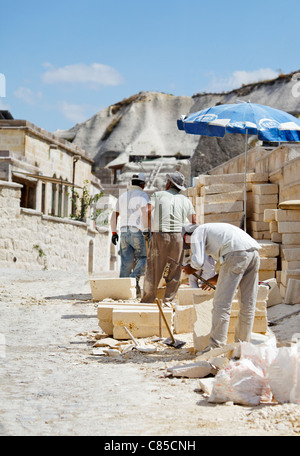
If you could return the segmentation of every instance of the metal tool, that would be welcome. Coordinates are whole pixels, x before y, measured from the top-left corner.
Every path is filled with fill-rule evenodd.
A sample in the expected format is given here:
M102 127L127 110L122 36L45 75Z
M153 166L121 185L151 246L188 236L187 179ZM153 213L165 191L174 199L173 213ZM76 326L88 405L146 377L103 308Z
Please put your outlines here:
M216 288L216 287L206 280L201 276L200 277L195 273L191 275L195 276L198 279L202 281L204 283L211 288L215 290ZM170 263L169 261L166 265L163 276L164 278L168 276L169 271L170 267ZM181 266L181 264L172 258L168 256L168 260L169 259L176 264ZM167 271L167 275L165 276L166 271ZM168 270L167 268L168 266Z
M163 343L167 345L172 346L177 349L180 348L185 345L186 342L178 340L175 339L169 326L163 311L161 303L161 300L157 299L156 298L156 302L158 306L160 313L163 319L168 331L170 335L170 337L164 340Z

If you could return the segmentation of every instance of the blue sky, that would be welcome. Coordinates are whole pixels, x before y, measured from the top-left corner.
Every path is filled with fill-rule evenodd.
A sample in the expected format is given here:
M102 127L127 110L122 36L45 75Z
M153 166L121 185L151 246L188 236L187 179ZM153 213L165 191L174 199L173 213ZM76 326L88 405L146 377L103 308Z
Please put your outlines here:
M280 72L289 73L300 69L299 54L299 22L300 0L253 0L249 3L238 0L216 0L209 2L201 0L50 0L0 0L1 33L0 48L0 72L5 76L6 90L1 92L0 109L9 109L15 119L25 119L51 132L57 129L67 129L89 118L106 107L141 91L155 91L187 96L206 91L226 91L254 81L276 77Z

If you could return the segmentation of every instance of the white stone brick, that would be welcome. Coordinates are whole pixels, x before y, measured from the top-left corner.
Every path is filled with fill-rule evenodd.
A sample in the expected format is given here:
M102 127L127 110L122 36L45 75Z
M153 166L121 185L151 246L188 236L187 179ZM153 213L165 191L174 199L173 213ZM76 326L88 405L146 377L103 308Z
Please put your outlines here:
M264 195L254 194L253 197L254 204L264 205L271 204L277 204L278 202L278 194Z
M278 194L278 184L272 184L266 183L268 184L253 184L252 187L252 192L255 194L259 195L274 194Z
M233 201L235 202L214 203L204 204L204 214L210 214L226 212L238 212L243 211L243 201Z
M91 292L94 300L101 301L106 298L116 299L114 300L123 299L121 300L131 299L136 297L136 282L134 278L95 278L90 280Z
M264 221L269 221L267 222L275 221L276 213L277 209L266 209L264 212Z
M266 257L268 258L261 257L260 260L260 269L267 271L275 271L277 268L277 258L272 258Z
M261 247L261 248L259 251L260 256L263 257L269 257L273 258L277 256L279 256L280 250L278 244L275 243L269 240L259 240L258 242Z
M278 222L298 221L300 221L300 210L286 210L278 209L275 214L275 217Z
M296 269L294 270L282 270L281 273L281 283L286 287L288 286L288 282L291 278L292 279L300 280L300 269Z
M293 221L295 222L290 221L288 222L278 222L278 232L281 233L296 233L296 234L300 232L300 221Z
M285 301L284 299L285 304L300 304L300 280L290 278L288 282L287 289L285 295Z
M296 248L282 248L281 255L282 253L282 258L287 261L298 261L300 258L300 247Z
M283 235L282 233L282 244L287 245L292 244L290 245L294 245L299 244L300 247L300 233L294 234L296 233L292 233L288 234L284 233Z
M113 337L116 339L129 339L130 337L124 328L125 325L134 337L139 338L144 338L154 336L159 336L160 326L160 320L161 324L162 337L169 337L169 333L163 320L160 315L159 309L145 309L134 310L136 309L127 309L123 310L115 309L113 311ZM164 308L163 311L170 328L172 328L173 309L168 308Z

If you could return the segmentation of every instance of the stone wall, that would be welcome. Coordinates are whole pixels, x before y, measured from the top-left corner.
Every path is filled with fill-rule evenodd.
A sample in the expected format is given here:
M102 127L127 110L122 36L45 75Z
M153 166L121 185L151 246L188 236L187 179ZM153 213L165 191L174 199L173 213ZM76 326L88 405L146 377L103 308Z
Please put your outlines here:
M86 223L75 221L65 218L54 217L45 215L38 211L20 208L21 185L0 180L0 267L11 267L32 270L47 269L68 270L72 271L79 270L95 273L103 271L109 271L110 265L110 240L108 228L92 228Z

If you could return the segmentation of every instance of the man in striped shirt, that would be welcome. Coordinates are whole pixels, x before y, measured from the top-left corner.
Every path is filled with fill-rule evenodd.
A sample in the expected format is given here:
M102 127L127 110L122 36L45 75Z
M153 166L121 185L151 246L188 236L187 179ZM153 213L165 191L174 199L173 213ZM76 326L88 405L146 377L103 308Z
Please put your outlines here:
M168 302L173 300L180 284L181 272L181 265L183 257L183 246L182 229L188 219L191 223L196 223L196 217L194 208L190 200L179 192L186 189L185 184L185 177L179 171L167 175L167 182L165 191L157 191L152 195L148 204L148 218L152 234L149 249L146 266L143 289L143 295L141 301L147 303L155 301L158 286L166 266L169 262L169 269L168 274L165 278L166 282L166 287L164 301Z

